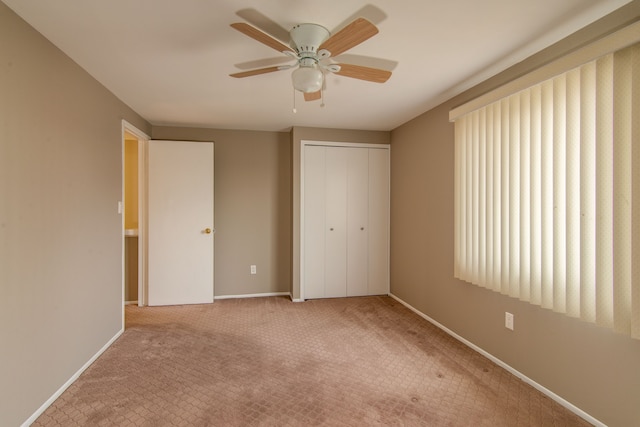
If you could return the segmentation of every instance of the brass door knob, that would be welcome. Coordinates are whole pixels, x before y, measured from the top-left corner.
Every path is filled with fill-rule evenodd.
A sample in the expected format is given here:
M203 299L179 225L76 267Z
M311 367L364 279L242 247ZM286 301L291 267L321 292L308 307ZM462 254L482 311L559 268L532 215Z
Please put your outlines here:
M211 228L207 228L203 231L207 234L211 234L212 233L212 229Z

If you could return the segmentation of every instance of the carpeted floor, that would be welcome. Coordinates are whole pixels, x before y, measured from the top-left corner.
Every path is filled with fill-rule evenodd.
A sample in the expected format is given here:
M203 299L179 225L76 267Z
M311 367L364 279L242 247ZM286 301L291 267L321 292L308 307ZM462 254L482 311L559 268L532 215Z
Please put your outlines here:
M292 304L288 298L271 297L253 299L221 300L209 305L140 308L135 306L126 306L126 332L32 425L39 426L113 426L128 425L151 426L358 426L381 425L404 426L589 426L586 422L483 357L452 338L389 297L372 297L318 300Z

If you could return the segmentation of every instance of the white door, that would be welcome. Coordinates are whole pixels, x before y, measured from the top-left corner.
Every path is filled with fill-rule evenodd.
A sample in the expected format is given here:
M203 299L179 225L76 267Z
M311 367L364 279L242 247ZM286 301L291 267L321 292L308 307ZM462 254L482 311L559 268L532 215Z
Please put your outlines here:
M325 214L326 185L325 176L325 147L315 146L307 146L305 150L305 158L304 169L305 173L304 184L304 210L305 214L304 229L305 242L304 263L305 298L311 299L325 297L325 231L326 227Z
M352 296L388 294L389 287L389 150L384 148L317 146L308 145L304 149L304 277L304 295L305 299Z
M343 148L324 147L326 160L324 178L326 183L325 206L326 223L325 228L325 288L324 297L346 297L347 245L347 159Z
M214 298L213 277L213 244L214 213L213 209L214 179L213 171L214 157L213 143L165 141L150 141L148 164L148 305L167 305L212 303Z
M347 296L357 296L368 295L368 238L369 228L368 224L369 208L369 198L368 155L369 149L355 148L335 148L345 152L347 159L347 185L348 201L346 206L347 220Z

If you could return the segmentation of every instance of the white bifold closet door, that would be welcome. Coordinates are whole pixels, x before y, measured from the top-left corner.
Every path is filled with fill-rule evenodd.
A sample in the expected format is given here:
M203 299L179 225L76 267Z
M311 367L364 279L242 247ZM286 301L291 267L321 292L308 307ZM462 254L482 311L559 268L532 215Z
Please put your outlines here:
M304 160L304 295L305 299L386 294L389 289L389 150L385 148L364 148L309 145L305 147Z

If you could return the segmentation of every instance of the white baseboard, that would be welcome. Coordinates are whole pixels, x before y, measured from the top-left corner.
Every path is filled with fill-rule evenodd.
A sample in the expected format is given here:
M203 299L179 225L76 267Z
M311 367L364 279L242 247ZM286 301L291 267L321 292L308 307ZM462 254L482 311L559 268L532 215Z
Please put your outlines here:
M229 299L248 298L270 297L275 296L289 296L291 299L291 294L288 292L272 292L270 293L247 294L233 295L227 295L215 296L214 299L217 300Z
M545 387L525 375L496 357L457 334L404 301L398 297L390 293L389 296L445 332L451 336L487 358L498 365L544 394L580 417L597 427L607 427L606 425Z
M138 301L137 300L135 301L125 301L124 305L138 305Z
M124 328L119 331L92 357L66 382L39 408L20 426L22 427L28 427L74 382L103 352L107 350L124 331Z

